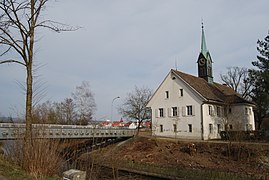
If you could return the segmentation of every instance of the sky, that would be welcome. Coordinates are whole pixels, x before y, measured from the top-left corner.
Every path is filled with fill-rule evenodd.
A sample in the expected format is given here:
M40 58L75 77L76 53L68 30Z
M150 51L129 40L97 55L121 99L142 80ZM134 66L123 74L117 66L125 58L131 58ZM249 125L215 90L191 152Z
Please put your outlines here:
M257 52L256 48L258 39L263 40L268 33L269 27L269 0L214 0L205 0L201 1L195 0L75 0L60 0L58 1L49 1L41 17L45 19L49 19L76 27L80 27L77 31L57 33L44 29L37 31L34 61L35 61L35 75L43 84L41 88L45 88L45 94L39 104L48 100L55 102L60 102L67 98L71 97L71 93L75 91L75 87L81 85L82 81L89 81L97 106L97 110L93 118L97 120L105 120L109 119L118 120L122 117L117 111L124 101L127 94L133 91L136 86L149 88L155 91L171 69L176 69L186 73L197 75L197 59L200 51L201 35L201 24L203 20L207 46L213 60L213 74L215 82L220 82L220 74L226 72L228 67L235 66L252 68L251 62L256 60ZM0 65L0 116L20 116L24 113L25 93L22 86L25 82L25 69L21 66L14 64ZM121 97L112 101L117 96ZM19 57L15 53L13 57Z

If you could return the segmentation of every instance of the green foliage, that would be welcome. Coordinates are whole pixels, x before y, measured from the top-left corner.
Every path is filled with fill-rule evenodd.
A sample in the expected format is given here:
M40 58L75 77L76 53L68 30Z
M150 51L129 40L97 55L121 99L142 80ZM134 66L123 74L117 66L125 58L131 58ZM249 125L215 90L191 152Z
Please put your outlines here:
M268 34L262 42L262 40L258 40L257 45L257 50L259 54L258 56L257 54L257 61L252 61L252 65L256 67L258 69L251 69L249 72L250 80L253 86L252 93L251 91L251 96L252 100L256 103L257 107L257 111L256 116L258 123L259 127L263 118L268 115L269 111L269 31Z

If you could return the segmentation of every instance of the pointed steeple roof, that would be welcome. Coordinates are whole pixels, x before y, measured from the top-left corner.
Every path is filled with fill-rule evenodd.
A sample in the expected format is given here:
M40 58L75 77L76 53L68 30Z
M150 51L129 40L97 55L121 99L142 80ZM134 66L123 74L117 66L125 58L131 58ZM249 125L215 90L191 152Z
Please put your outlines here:
M208 61L212 62L212 61L209 50L207 49L205 35L203 21L202 23L202 29L201 44L201 52L200 52Z
M205 57L207 58L207 54L208 52L206 44L205 36L203 22L202 24L202 30L201 45L201 52L204 56Z
M209 53L209 52L206 46L205 33L204 28L204 24L202 21L202 31L201 46L201 52L204 56L204 57L208 59Z
M198 66L198 73L199 77L201 77L205 79L208 83L213 83L212 62L213 64L209 50L207 49L205 35L203 21L202 23L202 28L201 45L201 52L199 53L198 62L197 60Z

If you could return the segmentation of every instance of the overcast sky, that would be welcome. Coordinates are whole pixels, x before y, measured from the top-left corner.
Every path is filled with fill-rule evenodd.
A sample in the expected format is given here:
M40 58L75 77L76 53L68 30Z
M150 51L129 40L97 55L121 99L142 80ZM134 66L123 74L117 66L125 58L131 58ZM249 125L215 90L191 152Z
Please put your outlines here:
M49 2L43 17L74 26L81 26L79 30L73 32L55 33L48 30L42 30L37 33L38 41L35 48L35 60L37 65L41 67L36 70L36 74L45 83L46 95L41 102L48 100L55 102L63 101L66 97L71 97L71 93L75 91L75 87L80 85L82 81L88 81L95 96L97 111L94 116L97 120L110 119L113 114L113 121L122 117L116 110L121 105L128 92L132 92L135 86L142 87L147 87L155 90L170 70L177 65L177 69L190 74L197 75L197 66L196 62L200 51L201 29L201 19L203 19L207 45L214 63L213 68L214 81L219 82L219 73L225 73L228 66L252 67L251 62L257 58L256 43L258 39L264 39L269 29L269 0L263 0L205 0L201 1L195 0L63 0ZM25 71L21 66L14 64L0 66L0 115L15 116L24 112L24 92L19 83L25 83ZM112 99L118 96L121 98L115 100L112 107Z

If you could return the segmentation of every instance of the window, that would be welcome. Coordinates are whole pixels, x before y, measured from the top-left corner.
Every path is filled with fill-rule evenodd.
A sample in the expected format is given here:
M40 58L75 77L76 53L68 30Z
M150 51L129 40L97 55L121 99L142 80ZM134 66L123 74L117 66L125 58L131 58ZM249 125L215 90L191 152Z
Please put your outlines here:
M189 132L192 132L192 124L188 124L188 128Z
M246 107L245 109L245 113L246 115L251 114L251 108Z
M229 113L232 113L232 109L230 107L229 109Z
M212 77L212 68L210 67L208 67L208 76Z
M233 127L230 123L229 128L231 131L233 128Z
M221 111L220 107L217 107L217 116L220 117L221 115Z
M169 91L165 91L165 98L168 99L169 97Z
M180 93L179 91L181 98L183 95L183 89L180 89Z
M221 128L220 124L217 124L217 132L220 133L220 128Z
M182 116L194 116L195 114L194 110L195 110L194 106L190 105L184 107L183 105L182 110Z
M159 108L159 117L164 117L164 109L163 108Z
M246 124L246 129L247 131L251 131L252 129L252 124Z
M205 67L200 67L199 69L200 71L199 72L200 76L205 76Z
M213 115L213 110L211 105L209 105L209 115Z
M209 124L209 133L212 134L213 132L213 124Z
M172 107L172 116L178 116L178 108L176 107Z
M192 106L187 106L187 115L190 115L188 116L193 115L193 111Z
M177 132L177 125L175 124L173 124L173 128L174 132Z
M160 132L163 132L163 125L160 125Z
M245 110L245 114L248 114L248 108L246 106Z

